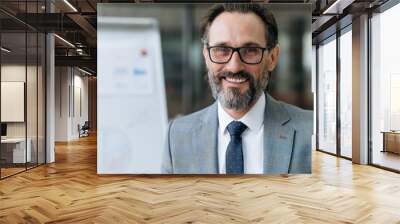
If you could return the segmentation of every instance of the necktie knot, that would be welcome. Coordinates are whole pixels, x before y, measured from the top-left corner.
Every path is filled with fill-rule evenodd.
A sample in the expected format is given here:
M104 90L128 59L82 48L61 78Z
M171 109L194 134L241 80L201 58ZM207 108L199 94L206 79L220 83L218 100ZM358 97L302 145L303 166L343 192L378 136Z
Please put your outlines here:
M231 137L240 137L243 132L247 129L247 127L246 125L239 121L232 121L232 122L228 124L227 129Z

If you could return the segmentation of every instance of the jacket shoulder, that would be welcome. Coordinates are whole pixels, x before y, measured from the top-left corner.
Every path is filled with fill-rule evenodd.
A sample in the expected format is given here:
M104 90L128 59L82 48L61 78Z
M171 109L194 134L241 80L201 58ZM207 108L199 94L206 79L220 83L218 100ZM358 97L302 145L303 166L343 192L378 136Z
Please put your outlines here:
M283 102L280 102L282 108L287 112L290 119L287 123L287 125L293 127L295 131L295 136L293 144L293 149L291 157L291 161L289 171L289 173L311 173L311 162L312 152L311 137L313 133L313 111L309 110L305 110L293 105L288 104Z
M180 129L182 128L187 130L188 127L193 127L193 125L198 124L204 119L211 113L212 113L212 110L215 105L213 103L212 105L190 114L175 118L171 123L171 129Z
M290 104L285 103L280 101L281 106L286 110L289 115L291 119L290 121L293 125L297 127L296 129L300 128L305 129L312 131L313 127L313 111L311 110L306 110Z

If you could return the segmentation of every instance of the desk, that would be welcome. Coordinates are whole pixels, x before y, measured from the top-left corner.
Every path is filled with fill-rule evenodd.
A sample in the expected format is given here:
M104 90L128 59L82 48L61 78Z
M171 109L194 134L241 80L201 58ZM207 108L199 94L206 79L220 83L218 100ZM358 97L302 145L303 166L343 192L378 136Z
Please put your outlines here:
M400 131L388 131L384 132L380 132L383 133L383 152L390 152L398 154L400 154Z
M28 141L26 153L25 155L25 138L7 138L5 139L1 139L2 148L1 151L2 157L6 159L7 162L14 163L20 163L31 162L31 146L32 142L30 138L27 138L27 143ZM2 155L5 154L5 156ZM27 161L24 160L27 159ZM12 147L11 149L9 148ZM11 156L12 153L12 158Z

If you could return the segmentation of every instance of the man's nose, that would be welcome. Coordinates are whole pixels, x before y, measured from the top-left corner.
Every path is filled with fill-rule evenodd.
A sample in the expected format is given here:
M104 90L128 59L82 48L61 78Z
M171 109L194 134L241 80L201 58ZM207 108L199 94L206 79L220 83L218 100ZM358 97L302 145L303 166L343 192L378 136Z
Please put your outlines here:
M230 60L226 65L226 70L227 70L233 73L236 73L243 70L244 68L244 63L241 61L239 53L236 51L237 52L233 52L233 54Z

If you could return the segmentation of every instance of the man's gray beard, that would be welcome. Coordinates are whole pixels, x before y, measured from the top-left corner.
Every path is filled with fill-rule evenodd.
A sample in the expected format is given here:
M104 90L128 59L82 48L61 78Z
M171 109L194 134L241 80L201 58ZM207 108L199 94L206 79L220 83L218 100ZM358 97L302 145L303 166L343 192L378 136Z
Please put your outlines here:
M265 89L267 85L268 81L268 75L267 73L262 77L258 80L254 79L255 78L249 80L249 87L244 93L240 93L240 88L227 88L225 91L222 87L222 81L219 81L218 77L217 77L209 72L208 79L214 99L218 100L224 108L231 109L238 111L249 107L258 99Z

